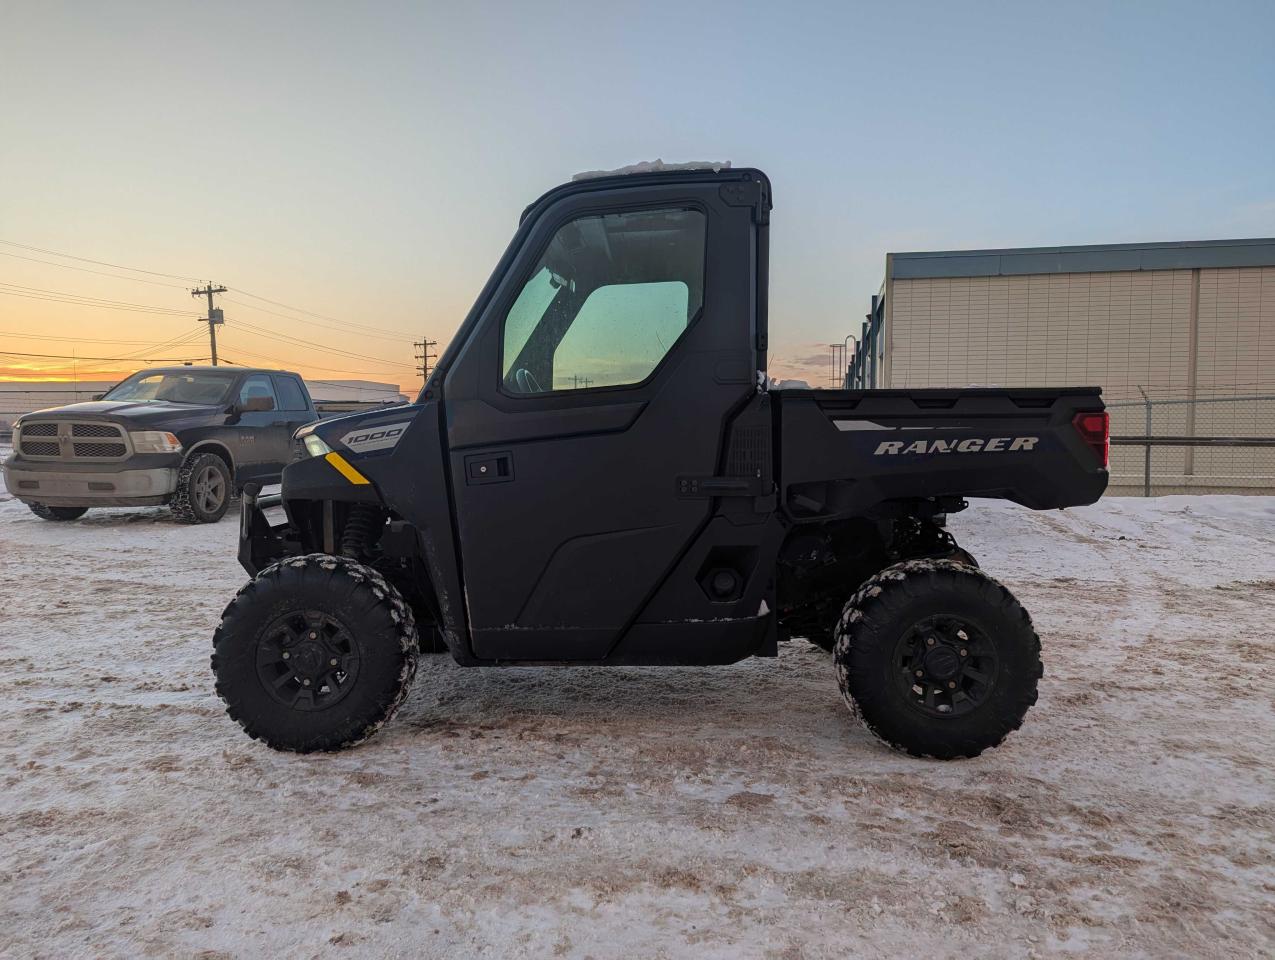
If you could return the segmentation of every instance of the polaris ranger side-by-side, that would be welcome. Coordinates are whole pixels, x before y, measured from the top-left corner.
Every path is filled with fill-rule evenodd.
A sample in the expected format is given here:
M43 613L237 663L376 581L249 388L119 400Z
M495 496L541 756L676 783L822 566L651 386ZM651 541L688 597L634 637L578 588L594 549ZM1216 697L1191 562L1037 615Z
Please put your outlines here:
M1026 612L936 521L973 497L1008 499L1037 510L1093 503L1107 484L1107 418L1097 389L769 390L766 377L769 181L756 169L640 173L573 182L548 192L525 211L512 242L414 405L302 427L278 497L245 491L239 558L252 578L228 606L214 638L213 670L230 716L271 747L299 751L338 749L365 740L392 716L414 676L419 650L443 644L461 665L558 664L707 665L776 654L779 641L802 636L833 651L841 693L875 735L910 753L944 758L977 755L1020 725L1041 677L1040 643Z

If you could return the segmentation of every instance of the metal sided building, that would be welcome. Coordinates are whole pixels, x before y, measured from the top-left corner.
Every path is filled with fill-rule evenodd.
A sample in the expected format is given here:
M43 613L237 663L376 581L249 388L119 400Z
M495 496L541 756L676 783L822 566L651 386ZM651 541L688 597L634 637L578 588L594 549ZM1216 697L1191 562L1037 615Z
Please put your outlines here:
M1275 437L1275 239L1207 241L887 254L885 280L862 331L862 345L849 372L850 386L913 387L1100 385L1112 409L1113 435L1173 437ZM1155 446L1152 451L1152 492L1275 492L1275 447ZM1113 447L1112 486L1115 493L1142 493L1145 480L1144 447Z

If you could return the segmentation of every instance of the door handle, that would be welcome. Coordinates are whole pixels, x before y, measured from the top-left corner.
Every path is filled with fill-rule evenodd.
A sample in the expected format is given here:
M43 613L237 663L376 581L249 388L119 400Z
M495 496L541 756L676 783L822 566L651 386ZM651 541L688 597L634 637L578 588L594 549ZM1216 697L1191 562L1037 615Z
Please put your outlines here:
M467 485L476 485L512 481L514 477L512 454L506 450L505 452L479 454L467 456L464 461Z
M761 478L716 476L706 477L682 476L677 478L677 496L682 499L721 497L758 497L767 494Z

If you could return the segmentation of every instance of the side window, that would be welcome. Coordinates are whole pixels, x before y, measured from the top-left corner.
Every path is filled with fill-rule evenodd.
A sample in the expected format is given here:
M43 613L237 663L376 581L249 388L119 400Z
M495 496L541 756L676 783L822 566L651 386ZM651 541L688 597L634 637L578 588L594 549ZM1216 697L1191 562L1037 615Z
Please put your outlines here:
M697 210L663 209L580 217L559 229L504 320L501 371L506 391L521 394L635 384L650 376L699 312L703 299L706 216Z
M300 385L295 378L288 376L274 376L274 381L280 402L279 409L283 411L306 411L308 408L305 397Z
M270 401L269 405L259 409L273 410L280 408L270 376L262 374L249 376L241 386L239 400L241 405L245 405L250 401L264 398Z

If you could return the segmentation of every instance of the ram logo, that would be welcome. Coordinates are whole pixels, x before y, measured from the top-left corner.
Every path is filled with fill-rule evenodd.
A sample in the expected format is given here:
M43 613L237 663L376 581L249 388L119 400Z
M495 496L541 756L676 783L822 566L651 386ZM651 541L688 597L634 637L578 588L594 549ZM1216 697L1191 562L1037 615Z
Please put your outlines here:
M1021 437L971 438L960 440L948 440L944 439L907 441L901 440L884 441L878 444L873 455L926 454L1017 452L1032 450L1039 441L1039 436L1019 436Z
M340 442L353 452L364 453L394 448L411 422L406 422L362 428L348 433L341 438Z

